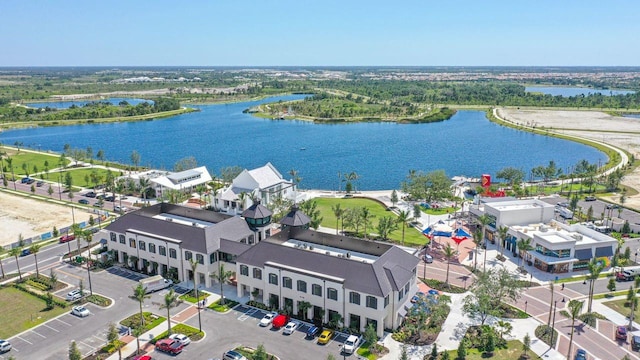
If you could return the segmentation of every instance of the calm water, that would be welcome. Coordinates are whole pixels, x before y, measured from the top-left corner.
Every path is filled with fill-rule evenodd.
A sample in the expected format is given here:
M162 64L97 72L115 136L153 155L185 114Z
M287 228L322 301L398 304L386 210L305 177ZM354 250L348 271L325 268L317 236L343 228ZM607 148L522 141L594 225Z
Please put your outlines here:
M131 105L136 105L140 103L145 102L154 103L150 100L129 98L107 98L109 99L95 100L69 101L51 102L38 102L26 103L27 106L35 108L42 108L46 107L64 109L71 107L73 105L80 107L85 105L90 102L99 101L103 102L107 101L114 105L118 105L122 100L127 101Z
M635 118L640 119L640 114L625 114L624 117L633 118Z
M261 166L270 161L288 178L288 171L295 168L303 179L301 184L302 188L337 189L339 181L338 174L353 171L360 175L359 189L386 189L397 188L411 169L429 171L443 168L448 176L463 175L476 177L484 173L494 174L503 167L514 166L525 171L553 160L564 170L584 158L593 164L606 159L604 154L589 147L563 140L522 132L490 123L480 111L461 111L448 121L426 124L365 123L320 125L302 121L277 121L256 118L241 111L259 103L303 98L302 94L267 99L257 102L199 106L202 111L156 121L134 122L68 126L13 130L0 133L0 142L11 144L21 140L25 146L61 151L66 142L77 148L92 147L95 154L101 148L108 159L128 163L133 149L141 154L141 164L159 168L171 169L176 160L193 155L201 165L206 165L211 172L218 174L223 167L237 165L249 169Z
M576 87L526 87L525 90L527 92L536 92L545 94L549 94L555 96L559 96L557 95L568 97L573 96L594 94L597 93L607 96L614 95L623 95L627 94L634 93L634 91L626 90L620 90L596 89Z

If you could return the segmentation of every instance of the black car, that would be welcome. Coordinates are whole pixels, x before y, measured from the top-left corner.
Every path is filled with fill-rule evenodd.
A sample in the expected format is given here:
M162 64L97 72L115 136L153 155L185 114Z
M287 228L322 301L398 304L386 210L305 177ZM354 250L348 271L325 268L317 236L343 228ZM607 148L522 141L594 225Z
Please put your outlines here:
M631 344L632 350L640 350L640 336L637 335L633 335L631 340Z
M94 198L96 197L96 193L92 191L90 192L88 192L84 194L84 196L90 198Z
M315 338L321 331L322 329L322 327L318 326L312 326L307 330L306 334L306 338L311 339Z
M42 181L37 181L36 186L39 187L43 186L44 184L44 182Z
M112 195L108 195L110 196L107 196L103 199L106 201L113 202L115 199L116 198Z
M596 197L594 196L586 196L585 199L585 201L596 201Z
M89 202L87 199L81 199L77 201L81 204L82 204L86 205L90 203Z

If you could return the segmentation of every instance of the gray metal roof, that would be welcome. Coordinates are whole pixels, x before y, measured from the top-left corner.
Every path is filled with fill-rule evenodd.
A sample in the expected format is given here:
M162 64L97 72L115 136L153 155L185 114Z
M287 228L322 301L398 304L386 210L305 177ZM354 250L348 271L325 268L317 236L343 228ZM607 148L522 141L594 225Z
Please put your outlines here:
M148 207L123 215L105 228L108 231L123 233L128 231L137 232L142 232L163 237L175 239L180 242L184 249L207 254L216 251L220 248L220 239L224 238L230 241L239 241L253 234L244 220L240 218L209 211L162 203ZM214 224L204 228L156 218L152 217L163 213L167 213L211 222Z
M268 262L280 264L306 271L344 279L344 288L377 296L384 297L392 291L402 288L411 278L413 271L419 262L418 258L396 247L391 248L373 263L364 262L348 259L281 245L267 239L251 247L237 258L237 262L253 266L262 267Z
M251 247L251 245L234 241L230 241L225 239L220 239L220 251L228 254L235 255L239 255L241 254Z
M273 213L266 207L260 204L260 202L257 202L243 212L242 215L245 218L257 219L262 218L266 218L272 215Z
M194 169L190 169L180 172L171 174L166 176L168 179L175 183L176 183L183 179L195 176L200 176L203 174L199 171L193 170Z
M304 226L310 223L311 219L305 214L295 205L291 210L279 223L283 225L296 227L300 226Z

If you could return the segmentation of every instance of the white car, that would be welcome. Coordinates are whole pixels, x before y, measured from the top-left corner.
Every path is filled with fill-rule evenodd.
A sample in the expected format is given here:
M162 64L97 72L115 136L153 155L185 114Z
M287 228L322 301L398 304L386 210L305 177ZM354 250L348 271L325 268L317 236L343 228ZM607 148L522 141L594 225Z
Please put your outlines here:
M346 354L353 354L358 345L360 338L354 335L350 335L345 342L343 348L343 352Z
M80 290L78 289L77 289L70 291L66 296L66 300L69 301L73 301L78 300L82 298L82 294Z
M115 206L114 209L114 211L119 212L126 212L128 209L126 207L122 206L123 207L119 206Z
M268 313L260 320L259 325L263 327L266 327L270 325L277 314L278 313L272 312L270 313Z
M298 327L298 323L293 321L291 321L284 327L283 334L289 335L293 333L297 328Z
M186 345L190 344L191 340L189 337L183 334L176 333L171 335L170 334L169 338L175 340L179 341L183 346L188 346Z
M0 353L4 353L10 351L12 347L10 343L8 341L0 339Z
M76 306L75 308L74 306L71 313L74 315L81 317L85 317L90 315L90 311L83 306Z

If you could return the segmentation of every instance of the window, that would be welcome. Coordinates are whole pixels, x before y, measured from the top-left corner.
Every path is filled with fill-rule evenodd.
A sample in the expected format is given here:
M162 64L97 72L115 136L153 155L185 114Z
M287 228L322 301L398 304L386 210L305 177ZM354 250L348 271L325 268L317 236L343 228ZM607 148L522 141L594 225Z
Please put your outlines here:
M166 256L166 248L163 246L159 246L159 254L162 256Z
M384 307L386 308L389 304L389 295L387 295L384 299Z
M269 283L274 285L278 285L278 276L276 274L272 273L270 273L269 276Z
M196 254L196 259L197 263L204 265L204 256L201 254Z
M170 250L169 248L169 254L170 258L172 258L176 259L177 257L177 251L175 249L171 248Z
M366 307L377 309L377 298L372 296L367 296L366 299Z
M119 242L122 244L126 244L126 240L125 235L119 235Z
M117 237L115 233L111 232L110 235L110 240L114 242L116 241Z
M144 241L139 241L138 244L139 249L145 251L146 251L146 245Z
M336 300L337 302L338 297L338 293L336 289L334 288L328 288L327 291L327 298L329 299Z
M154 253L156 252L156 248L155 244L151 243L149 244L148 245L148 250L150 253Z
M407 294L410 288L410 283L407 283L405 286L404 293Z
M307 291L307 284L305 281L299 280L297 282L297 289L299 292L303 292L306 293Z
M283 277L283 287L287 288L292 289L292 279L289 277Z
M248 266L244 265L240 265L240 274L246 276L248 276L249 271L248 270Z
M185 251L185 260L189 261L190 260L193 258L193 255L191 251Z
M215 252L210 254L210 264L214 264L217 260L217 256Z
M312 284L312 294L318 296L322 296L322 287L320 285L316 284Z
M261 269L255 268L253 270L253 278L258 279L262 279L262 273Z
M360 294L356 292L350 292L349 295L349 301L350 303L360 305Z
M404 293L401 289L398 293L398 299L399 301L403 298L404 294Z
M132 248L136 248L136 240L133 238L129 238L129 246Z

